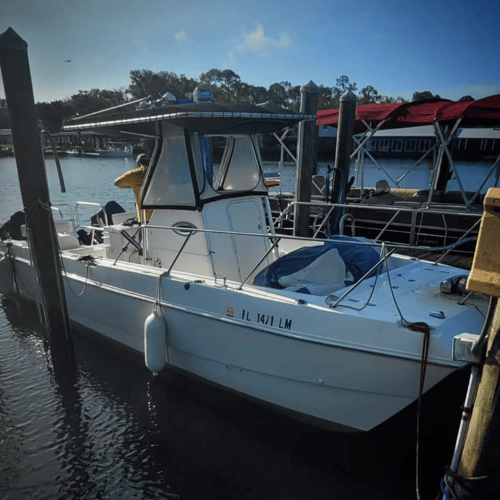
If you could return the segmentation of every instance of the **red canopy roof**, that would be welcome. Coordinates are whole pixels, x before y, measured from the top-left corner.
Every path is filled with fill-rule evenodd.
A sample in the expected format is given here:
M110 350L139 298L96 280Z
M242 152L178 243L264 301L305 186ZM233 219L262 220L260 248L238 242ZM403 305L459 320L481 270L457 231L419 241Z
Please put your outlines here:
M381 128L398 128L411 126L428 125L437 122L455 121L462 117L460 127L487 126L500 125L500 95L495 95L480 100L467 102L455 102L444 100L429 100L406 103L382 104L369 104L356 107L356 119L354 129L355 133L364 132L367 128L362 121L369 122L373 128L383 120L388 120ZM318 111L317 116L317 125L325 125L338 126L339 109Z

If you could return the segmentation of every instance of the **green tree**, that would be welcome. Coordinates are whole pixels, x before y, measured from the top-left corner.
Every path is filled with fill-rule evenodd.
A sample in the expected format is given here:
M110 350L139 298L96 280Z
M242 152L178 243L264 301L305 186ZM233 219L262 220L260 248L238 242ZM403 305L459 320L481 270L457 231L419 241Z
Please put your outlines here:
M179 77L176 73L167 71L155 72L143 69L144 70L131 70L130 75L131 82L127 90L127 94L134 99L139 99L149 97L153 99L159 99L168 91L178 98L185 98L192 94L198 84L197 80L189 79L182 73Z
M441 99L441 98L438 94L434 95L433 93L429 91L424 91L420 92L416 91L418 92L414 92L412 97L412 101L424 100L429 99Z
M221 70L213 68L206 72L201 74L199 78L200 84L203 86L209 87L215 100L220 100L222 96L221 86L223 79Z
M358 105L361 105L381 102L382 98L383 98L373 86L370 85L363 88L360 92L358 96Z
M196 87L199 86L199 81L186 77L184 74L180 74L175 82L174 89L177 96L185 98L191 96ZM172 78L172 82L174 81Z
M239 89L241 82L241 77L231 70L227 69L222 71L221 80L221 87L225 96L225 100L228 102L238 101Z
M287 92L283 85L279 83L273 83L269 88L267 92L268 96L268 101L271 105L276 106L283 107L285 108L289 104Z
M248 102L257 105L266 103L268 100L267 88L260 86L254 86L243 82L239 84L239 100L242 102Z
M463 96L457 101L460 102L468 102L475 101L475 100L472 96L468 95L464 96Z
M398 96L395 98L387 96L381 96L380 103L383 104L400 103L404 103L409 101L405 100L402 96Z
M357 90L357 86L356 83L350 83L349 78L348 76L344 75L343 75L336 79L336 88L338 88L341 93L343 93L347 91L353 91Z
M321 84L318 88L318 110L331 109L334 104L334 96L332 87L326 87Z
M222 102L232 102L240 100L240 92L242 88L242 84L240 76L230 69L221 70L214 68L206 72L201 74L199 79L201 86L208 86L211 90L215 100ZM248 86L246 86L244 90L248 91Z
M340 77L336 79L336 85L330 88L331 92L331 96L329 100L323 104L324 107L317 109L335 109L339 108L340 100L341 95L347 91L351 91L353 92L357 90L357 83L350 83L349 77L345 75L341 75Z
M123 91L117 90L92 89L89 91L80 91L68 99L68 104L72 106L77 114L81 116L97 111L105 109L122 104L126 102L125 96Z
M131 82L127 90L127 92L135 99L139 99L149 97L156 99L164 95L167 90L167 84L162 74L153 72L154 71L142 69L144 70L131 70L130 75Z
M59 132L65 119L75 115L75 108L70 102L57 100L49 103L43 102L35 104L35 108L39 118L42 122L43 128L52 133L56 133Z

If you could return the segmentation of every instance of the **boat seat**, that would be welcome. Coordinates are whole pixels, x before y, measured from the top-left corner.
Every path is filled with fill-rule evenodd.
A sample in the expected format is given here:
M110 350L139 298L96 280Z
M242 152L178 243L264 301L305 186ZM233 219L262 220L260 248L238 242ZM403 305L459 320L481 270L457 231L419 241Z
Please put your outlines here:
M74 236L70 234L64 233L57 233L60 250L67 250L76 248L80 246L80 243L78 239Z
M63 220L58 220L54 222L57 234L58 233L66 233L71 234L72 232L72 228L70 222L71 221Z
M78 238L71 234L72 229L70 221L62 220L54 221L54 222L57 233L60 250L64 250L73 249L79 247L80 245ZM21 231L24 237L26 237L26 225L21 226Z

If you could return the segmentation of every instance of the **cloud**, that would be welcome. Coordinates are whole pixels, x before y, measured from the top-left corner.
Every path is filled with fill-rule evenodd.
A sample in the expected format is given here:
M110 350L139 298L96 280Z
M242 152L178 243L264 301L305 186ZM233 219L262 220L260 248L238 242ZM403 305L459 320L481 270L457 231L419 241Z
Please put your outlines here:
M188 40L188 36L186 32L184 30L180 30L176 35L174 35L175 40L179 43L181 43L187 40Z
M260 23L255 30L245 35L236 50L241 53L247 52L269 57L273 51L285 49L291 45L292 41L286 34L278 38L273 38L265 34L264 26Z

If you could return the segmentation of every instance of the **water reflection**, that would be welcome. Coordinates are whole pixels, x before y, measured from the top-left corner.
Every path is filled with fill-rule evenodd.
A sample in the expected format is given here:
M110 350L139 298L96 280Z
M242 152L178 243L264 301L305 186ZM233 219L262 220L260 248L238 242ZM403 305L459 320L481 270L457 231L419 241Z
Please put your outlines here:
M415 489L414 407L375 433L342 435L315 429L235 396L171 372L161 379L154 379L135 357L113 349L84 330L73 328L78 370L73 377L59 379L52 368L34 305L3 300L0 313L0 439L4 452L0 459L0 497L8 499L39 498L244 499L371 499L413 498ZM450 456L459 416L458 404L450 421L449 408L456 408L439 393L431 394L431 400L424 408L423 420L426 426L422 434L422 498L435 498L444 466Z

